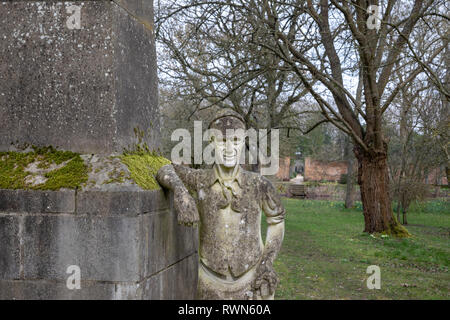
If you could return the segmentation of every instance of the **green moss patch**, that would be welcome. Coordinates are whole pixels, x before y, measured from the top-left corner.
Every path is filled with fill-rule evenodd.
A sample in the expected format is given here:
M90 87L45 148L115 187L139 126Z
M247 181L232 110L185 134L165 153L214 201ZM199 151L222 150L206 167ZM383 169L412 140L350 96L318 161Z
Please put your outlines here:
M62 188L66 188L75 189L88 180L88 169L80 155L70 151L60 151L50 147L38 148L34 147L33 151L24 153L18 152L0 152L0 188L5 189L23 189L46 190L58 190ZM36 184L29 183L30 179L40 174L45 182ZM38 164L35 166L42 171L38 173L27 171L27 168L34 163ZM52 165L57 169L51 170Z
M389 235L393 236L397 238L407 238L412 236L405 227L400 224L394 215L393 216L393 221L389 227L389 230L383 233L385 235Z
M159 189L160 187L155 178L156 175L159 169L163 166L171 163L170 160L155 153L149 152L137 152L133 153L124 153L120 158L122 163L126 164L130 172L132 180L142 188L148 190L152 190Z

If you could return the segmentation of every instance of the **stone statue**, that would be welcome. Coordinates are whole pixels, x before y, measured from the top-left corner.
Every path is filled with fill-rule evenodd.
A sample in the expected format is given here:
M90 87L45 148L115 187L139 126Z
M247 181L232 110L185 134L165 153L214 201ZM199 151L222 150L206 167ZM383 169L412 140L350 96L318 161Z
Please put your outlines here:
M197 291L197 299L273 299L278 280L272 264L280 249L284 234L284 223L285 211L271 182L261 175L243 170L238 162L244 146L244 136L237 134L231 136L227 135L227 129L240 129L245 130L245 124L240 115L231 111L222 111L211 123L209 128L219 130L222 134L212 136L217 160L212 169L193 169L180 165L167 165L158 170L157 179L161 185L174 192L174 204L179 223L187 225L199 224L199 279ZM263 243L261 233L261 211L264 211L268 225L266 243ZM196 200L191 196L195 194Z

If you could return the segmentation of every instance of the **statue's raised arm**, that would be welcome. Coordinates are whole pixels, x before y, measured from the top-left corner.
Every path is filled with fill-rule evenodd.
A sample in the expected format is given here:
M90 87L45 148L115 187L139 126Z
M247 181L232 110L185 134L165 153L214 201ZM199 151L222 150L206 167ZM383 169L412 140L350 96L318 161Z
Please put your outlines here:
M164 187L174 192L174 206L177 217L178 223L190 226L195 224L200 220L196 203L186 187L186 186L191 187L193 184L188 182L193 178L190 171L194 169L186 168L182 168L182 166L168 164L162 167L158 172L156 177L159 183Z

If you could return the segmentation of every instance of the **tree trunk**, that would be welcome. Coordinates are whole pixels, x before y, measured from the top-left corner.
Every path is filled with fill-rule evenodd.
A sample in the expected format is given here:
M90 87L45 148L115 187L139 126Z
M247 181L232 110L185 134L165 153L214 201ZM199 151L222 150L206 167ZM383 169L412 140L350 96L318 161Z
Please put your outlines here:
M346 138L346 148L345 152L347 163L347 172L346 189L345 208L352 208L354 205L354 201L355 197L354 195L355 191L354 182L354 156L351 150L352 146L351 140L347 137Z
M393 213L389 191L388 167L387 162L386 152L380 152L374 155L361 151L358 147L355 151L358 161L358 182L360 186L365 224L364 232L373 233L383 233L392 235L398 237L406 237L410 235L406 229L398 222Z
M405 209L404 208L402 212L403 220L403 225L407 225L408 224L407 219L407 213Z
M450 187L450 167L446 166L445 170L446 169L447 185L448 186Z
M440 165L437 169L436 167L435 185L435 190L434 197L437 198L439 197L441 184L441 176L442 174L441 167Z
M354 177L354 166L353 161L349 161L348 166L347 183L346 187L346 191L345 208L352 208L354 205L354 199L355 199L354 195L355 191L354 180L353 175Z

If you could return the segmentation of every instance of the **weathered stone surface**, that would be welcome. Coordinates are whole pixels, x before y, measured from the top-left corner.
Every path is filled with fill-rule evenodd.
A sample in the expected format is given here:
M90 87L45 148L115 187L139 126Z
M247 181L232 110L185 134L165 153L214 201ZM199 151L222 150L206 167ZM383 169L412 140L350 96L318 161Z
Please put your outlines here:
M75 210L75 191L73 190L46 191L34 190L16 190L0 189L0 212L32 213L73 213Z
M137 191L130 187L120 189L105 190L95 190L81 191L77 193L77 214L113 215L134 215L157 212L168 208L168 203L164 197L164 193L160 190L153 191L141 190Z
M158 147L159 121L157 107L157 89L155 43L151 30L116 3L111 1L87 1L78 3L81 7L81 29L69 29L66 24L70 15L65 9L75 2L35 1L0 2L0 150L12 149L11 143L18 144L51 145L74 151L89 153L109 153L120 150L135 142L133 128L151 131L144 139L154 148ZM150 22L152 1L141 1L146 9L143 13ZM140 10L139 1L123 1L132 10Z
M41 146L49 145L81 153L92 169L89 178L96 180L76 190L46 191L20 190L0 190L0 299L150 299L194 298L198 275L197 264L197 231L178 225L173 209L169 207L169 192L143 190L133 182L119 183L109 173L110 166L120 171L126 171L123 165L116 166L115 160L105 169L101 160L117 154L136 141L134 129L139 128L145 132L144 141L152 148L158 148L160 133L157 97L156 57L153 29L153 3L147 0L100 0L96 1L16 1L0 2L0 151L21 149L26 144ZM81 268L81 290L69 290L66 285L67 269L72 264ZM72 4L81 5L81 29L69 29L65 23L71 14L65 11Z
M142 213L147 213L158 212L164 210L169 209L169 204L173 203L172 197L173 195L168 192L163 192L163 190L156 190L154 191L147 191L141 192L141 209L140 209Z
M126 191L82 191L77 194L77 214L107 215L137 215L141 213L140 206L140 192Z
M198 254L194 254L171 266L167 269L151 277L144 282L143 289L142 298L151 300L158 299L182 299L191 300L196 298L196 291L198 279Z
M100 282L81 281L81 288L72 290L68 289L64 281L32 280L16 280L14 281L0 280L0 300L10 299L25 300L33 299L34 300L74 300L129 300L140 299L142 295L137 283L123 283L119 284Z
M5 239L3 248L9 252L18 252L18 235L19 226L16 220L23 219L23 251L24 275L26 279L48 279L59 280L67 278L66 270L69 265L80 265L83 280L114 281L136 281L155 273L197 251L197 230L183 226L178 224L173 210L154 211L147 214L138 214L142 209L135 208L133 215L128 211L121 211L122 204L129 200L136 199L139 205L140 194L148 195L147 205L152 206L149 200L152 194L154 201L166 203L162 191L142 191L140 192L127 192L114 203L118 206L112 215L106 211L90 215L79 211L75 214L48 215L48 214L4 216L2 227L9 232L3 232ZM10 269L18 270L17 254L5 261L1 270L5 273ZM86 205L96 202L85 197ZM107 203L105 207L113 210L114 206ZM17 250L10 249L9 241ZM108 192L102 192L103 196L108 198ZM99 209L102 201L97 199ZM83 193L76 195L83 198ZM17 197L16 202L20 202L20 197ZM18 278L13 274L12 279Z
M146 132L148 145L155 149L159 147L160 134L159 113L157 102L158 93L157 86L158 81L156 71L156 52L153 31L133 18L122 9L118 10L116 5L116 21L115 30L117 38L114 49L115 53L116 81L115 85L116 103L116 113L117 131L116 142L118 146L125 146L135 141L133 134L134 128L138 127ZM153 7L153 1L146 1L145 7ZM125 1L129 4L133 1Z
M143 24L149 29L153 29L153 1L145 0L114 0L118 5L122 7L139 20Z
M57 279L62 280L68 277L66 273L67 267L71 265L76 265L80 267L82 280L115 281L140 281L140 267L139 244L141 226L137 217L128 218L113 216L102 217L96 216L25 216L24 229L24 275L26 279Z
M20 259L19 218L14 216L0 214L0 279L19 279L20 275Z
M148 238L148 251L146 255L146 263L144 271L144 277L155 273L167 266L172 264L197 251L198 244L197 229L184 226L177 223L176 215L171 211L165 211L157 214L147 215L143 215L143 225L145 229L145 234Z
M0 294L0 299L185 299L194 299L198 274L197 267L197 230L178 225L173 210L166 210L144 215L135 216L58 215L0 214ZM81 270L82 290L70 290L66 288L67 268L71 265L78 265ZM21 237L23 242L23 266L20 265L20 241ZM21 268L24 274L20 278Z
M90 300L94 299L117 300L135 300L142 299L146 300L165 299L195 299L195 295L198 278L197 266L198 264L198 254L193 254L156 274L138 283L132 282L125 282L115 283L91 281L81 281L81 288L73 290L68 289L65 281L45 280L0 280L0 300L11 299L25 300L28 299L39 299L43 300L56 299L73 299Z

